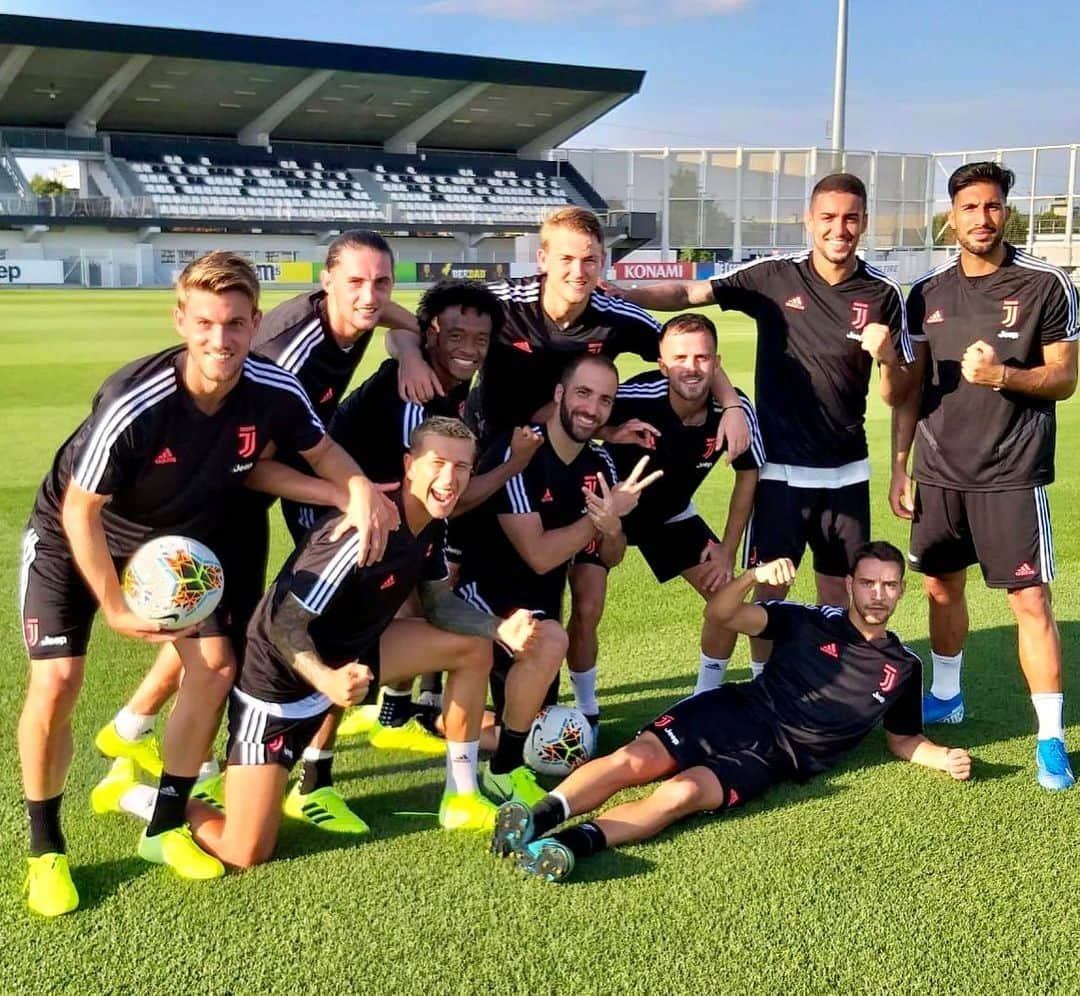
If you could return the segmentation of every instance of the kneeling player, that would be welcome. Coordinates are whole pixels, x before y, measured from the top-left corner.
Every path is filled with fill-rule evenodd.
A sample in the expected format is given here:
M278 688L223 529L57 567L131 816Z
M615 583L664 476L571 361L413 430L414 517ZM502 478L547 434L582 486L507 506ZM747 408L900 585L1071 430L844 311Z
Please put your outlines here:
M731 808L786 780L805 780L833 766L883 720L888 748L898 757L945 771L958 781L971 777L971 758L965 750L935 745L921 733L921 661L885 628L903 592L904 558L891 544L874 541L857 550L848 579L849 609L776 602L744 604L743 599L755 584L790 585L796 572L790 559L777 560L758 567L725 584L710 601L707 612L728 629L773 640L775 649L763 674L752 682L727 685L680 701L648 725L630 744L575 771L549 796L531 809L514 801L500 807L492 848L498 855L515 852L520 868L545 880L560 880L573 869L575 860L610 847L646 839L687 815ZM622 789L666 778L651 796L618 806L596 819L550 835L565 820L596 808Z
M414 430L399 498L402 527L391 535L383 558L368 567L357 565L357 539L351 534L338 537L341 516L327 515L286 563L260 604L249 627L245 662L229 703L229 738L226 783L227 814L195 801L187 812L195 840L227 865L243 868L270 858L276 842L287 775L331 707L356 704L374 681L396 682L415 675L418 665L433 661L448 672L443 716L448 739L446 790L438 813L441 825L450 829L491 829L496 808L479 794L476 785L477 744L494 639L516 653L543 639L540 625L525 611L500 621L455 597L446 580L443 525L468 482L476 451L472 433L456 419L430 418ZM112 787L112 808L145 816L149 790L119 778ZM399 608L418 583L426 619L394 619Z

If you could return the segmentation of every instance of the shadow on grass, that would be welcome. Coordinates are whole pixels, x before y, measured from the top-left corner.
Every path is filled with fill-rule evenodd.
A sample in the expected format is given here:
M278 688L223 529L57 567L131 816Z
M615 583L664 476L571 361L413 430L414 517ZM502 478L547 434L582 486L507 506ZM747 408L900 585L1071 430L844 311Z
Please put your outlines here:
M157 870L155 866L150 864L133 854L132 856L99 862L95 864L75 864L72 869L72 876L79 894L79 911L93 910L132 880L144 874Z

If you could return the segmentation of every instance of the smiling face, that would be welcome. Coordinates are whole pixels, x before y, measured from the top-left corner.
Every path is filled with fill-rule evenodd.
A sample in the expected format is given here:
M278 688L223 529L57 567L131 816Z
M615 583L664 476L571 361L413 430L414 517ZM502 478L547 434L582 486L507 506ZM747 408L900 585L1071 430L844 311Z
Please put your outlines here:
M596 286L601 274L603 259L603 247L595 237L565 226L553 226L547 235L547 244L538 251L538 262L541 272L546 275L545 294L555 296L564 306L571 307L585 305Z
M484 362L488 351L492 330L492 320L490 316L459 305L451 305L436 316L426 334L426 347L433 367L444 382L468 382Z
M185 291L183 301L174 311L175 328L187 345L186 369L188 385L198 393L208 393L236 381L239 377L261 317L246 294L235 290L220 293L194 288Z
M715 342L707 331L690 329L686 331L670 331L661 339L659 369L668 378L671 391L682 400L692 404L699 404L709 396L717 364Z
M471 478L475 454L475 444L472 439L447 437L434 433L427 433L414 445L413 450L405 455L405 483L408 493L423 505L428 515L434 519L448 519Z
M327 295L327 311L330 325L335 334L347 340L353 341L374 329L379 322L382 310L390 300L393 287L393 268L391 259L385 252L365 246L357 247L349 246L342 248L333 266L320 272L320 282Z
M893 614L904 591L903 572L899 564L865 556L857 565L853 574L847 577L846 582L852 609L868 626L883 627Z
M618 386L617 377L613 371L601 363L585 362L579 365L566 385L556 385L554 397L557 404L560 424L565 432L574 442L584 443L593 438L597 430L606 424L609 418Z
M976 182L962 188L954 196L949 216L950 223L962 248L975 256L985 256L994 252L1002 242L1007 215L1006 198L1000 187L994 182Z
M867 218L862 198L857 194L838 191L822 191L815 196L805 217L806 227L811 237L815 253L833 265L843 266L854 257L859 241L867 226Z

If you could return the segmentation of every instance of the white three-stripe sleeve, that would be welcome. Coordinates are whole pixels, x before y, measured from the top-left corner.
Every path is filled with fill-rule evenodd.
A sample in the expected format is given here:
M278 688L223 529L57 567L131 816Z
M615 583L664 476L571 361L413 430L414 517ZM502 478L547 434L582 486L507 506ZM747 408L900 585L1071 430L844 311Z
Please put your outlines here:
M316 615L323 614L356 564L359 553L359 537L357 533L351 532L335 543L311 543L296 562L289 591L305 609ZM320 562L317 566L307 567L304 560L317 558Z
M78 486L89 492L112 494L121 480L125 434L139 417L176 392L176 375L171 366L132 388L110 402L101 404L93 416L93 427L75 462L72 479Z
M501 494L503 500L496 505L497 512L504 514L529 514L533 509L523 471L510 478L503 487ZM504 457L504 462L510 459L511 449L508 445Z
M272 421L274 441L282 449L293 452L301 452L315 446L325 434L325 428L315 411L304 389L294 375L263 359L249 356L244 365L244 377L257 384L274 389L280 393L279 405L282 415Z
M404 449L409 449L412 433L424 420L425 414L423 406L410 401L405 401L402 413L402 435L401 442Z
M902 363L908 364L914 361L915 357L908 325L908 318L902 291L899 283L880 270L866 263L866 270L869 275L885 283L895 295L895 304L891 308L887 305L882 317L893 334L893 344Z
M746 452L732 462L735 469L749 469L762 467L766 461L765 449L755 408L747 397L739 390L740 403L747 421L750 437L750 442ZM751 462L751 466L739 466L746 462Z

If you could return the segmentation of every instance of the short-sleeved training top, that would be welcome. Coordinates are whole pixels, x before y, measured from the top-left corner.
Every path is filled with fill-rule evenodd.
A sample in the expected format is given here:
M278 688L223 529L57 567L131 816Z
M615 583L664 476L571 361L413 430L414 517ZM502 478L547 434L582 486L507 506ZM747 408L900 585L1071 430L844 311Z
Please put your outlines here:
M789 746L800 772L809 775L828 769L859 744L880 720L887 731L903 736L921 733L921 659L890 632L881 640L867 641L851 623L845 609L775 601L761 603L769 618L760 638L773 641L773 653L762 675L752 683L749 690L772 715L783 743Z
M662 470L664 475L642 492L637 507L623 520L628 536L648 524L659 524L685 512L699 486L724 453L726 447L716 448L716 434L722 414L722 406L712 398L708 399L704 420L698 425L686 425L674 411L669 400L669 381L660 371L650 371L635 376L620 384L609 423L618 425L635 418L648 422L661 432L652 451L633 444L605 443L622 480L626 480L643 455L650 457L644 473ZM765 462L765 453L755 411L746 395L737 390L750 430L750 446L731 465L736 470L759 469Z
M498 515L538 513L545 531L561 528L577 522L587 512L582 488L598 491L598 474L603 474L610 484L618 480L615 467L604 447L588 442L571 463L564 463L553 447L543 426L533 426L546 437L525 468L509 480L482 505L467 515L468 542L463 545L459 588L474 582L480 593L512 593L515 607L557 612L566 579L568 561L541 575L536 573L518 554L498 521ZM509 457L509 442L507 438L488 450L478 471L485 472Z
M448 576L445 553L445 522L432 519L416 536L409 530L402 510L402 525L390 534L384 555L378 563L363 568L357 565L359 550L357 534L353 530L335 541L330 538L342 515L332 514L320 521L286 562L255 611L247 631L247 646L239 682L240 689L265 702L292 702L309 696L313 690L282 658L271 635L272 618L287 597L294 597L315 617L308 625L309 635L325 665L336 668L374 651L381 635L419 582L445 580Z
M650 361L658 357L659 324L642 307L594 289L585 310L574 325L564 329L548 317L542 306L544 275L502 280L488 285L503 306L503 325L492 341L469 402L470 411L480 414L478 427L484 440L531 422L535 413L552 400L555 387L568 360L583 352L600 353L612 357L628 351Z
M88 492L112 496L101 513L110 550L116 556L127 556L150 537L168 532L208 540L227 503L239 494L260 453L271 441L280 449L295 452L312 448L323 438L324 428L296 377L255 354L245 360L240 379L215 414L201 412L181 381L185 350L182 345L133 362L108 378L93 399L91 413L59 450L35 500L32 522L36 531L66 541L60 520L61 503L70 479Z
M722 309L742 311L757 321L755 400L769 464L818 468L838 468L868 458L864 419L873 361L861 347L861 330L869 323L883 323L889 327L897 354L905 364L913 359L899 284L860 259L850 278L832 286L815 271L810 251L756 260L712 281L713 298Z
M1006 244L1006 259L995 272L974 279L965 275L957 257L931 271L913 284L907 303L912 339L930 347L915 445L914 476L922 482L956 490L975 491L1019 490L1047 484L1053 481L1056 432L1055 402L970 383L963 379L960 362L967 348L980 339L992 345L1002 363L1022 369L1043 365L1043 345L1080 338L1076 289L1062 270Z

